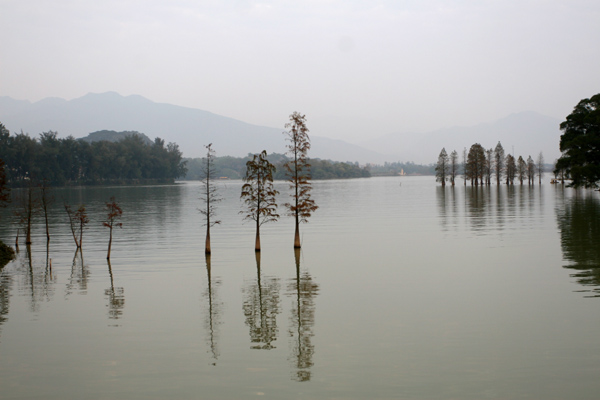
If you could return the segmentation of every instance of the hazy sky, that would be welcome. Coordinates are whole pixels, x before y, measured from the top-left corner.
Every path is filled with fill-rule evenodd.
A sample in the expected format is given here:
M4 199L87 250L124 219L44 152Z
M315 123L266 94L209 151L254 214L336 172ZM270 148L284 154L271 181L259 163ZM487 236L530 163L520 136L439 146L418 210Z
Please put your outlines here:
M378 136L395 131L417 132L458 125L472 125L500 118L514 112L533 110L562 120L579 100L600 92L600 2L596 0L555 0L376 1L298 0L289 1L117 0L0 0L0 95L36 101L46 97L76 98L92 92L116 91L123 95L138 94L154 101L198 108L252 123L282 128L292 111L305 112L312 134L356 141L362 136Z

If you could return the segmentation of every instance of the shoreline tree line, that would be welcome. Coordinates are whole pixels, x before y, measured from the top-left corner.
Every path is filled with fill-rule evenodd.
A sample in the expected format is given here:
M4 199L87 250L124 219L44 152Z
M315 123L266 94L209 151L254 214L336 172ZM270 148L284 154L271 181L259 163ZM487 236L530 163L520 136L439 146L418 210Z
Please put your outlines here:
M370 167L360 167L358 163L342 162L310 158L311 170L311 179L317 180L338 179L363 178L371 177ZM245 157L239 157L225 156L213 158L213 173L216 178L237 179L243 179L246 172L246 163L252 160L255 155L250 153ZM185 158L187 170L186 176L182 180L201 180L205 178L205 171L204 158ZM284 165L291 160L286 154L272 153L266 156L270 163L276 166L276 170L273 175L274 180L285 180L287 179Z
M130 134L117 141L102 140L90 142L70 136L58 139L57 132L49 131L40 134L36 139L22 132L13 135L0 123L0 158L5 165L6 184L11 187L26 187L32 184L44 183L45 186L66 186L147 183L171 183L186 173L186 167L177 143L166 143L163 139L157 138L150 144L140 135Z

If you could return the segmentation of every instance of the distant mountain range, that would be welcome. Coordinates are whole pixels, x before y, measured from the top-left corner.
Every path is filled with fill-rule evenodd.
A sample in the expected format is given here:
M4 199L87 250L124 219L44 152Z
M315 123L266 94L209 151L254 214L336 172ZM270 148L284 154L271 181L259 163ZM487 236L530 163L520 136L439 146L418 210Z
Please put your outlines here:
M202 157L205 153L204 145L211 143L219 156L229 155L239 157L262 151L281 153L285 152L283 129L254 125L201 110L161 103L157 103L137 95L122 96L114 91L100 94L89 94L69 101L50 97L34 103L0 96L0 121L13 133L23 131L33 136L50 130L58 132L59 137L73 136L80 139L95 131L138 131L152 139L159 137L168 142L177 142L185 157ZM312 148L309 156L317 158L365 163L401 162L434 163L443 146L449 152L455 149L459 152L477 141L487 148L495 146L498 140L502 141L506 151L510 152L514 144L516 154L536 156L542 150L548 163L558 156L559 121L531 112L512 115L493 123L464 128L453 128L420 134L395 133L364 141L360 146L343 141L311 135Z

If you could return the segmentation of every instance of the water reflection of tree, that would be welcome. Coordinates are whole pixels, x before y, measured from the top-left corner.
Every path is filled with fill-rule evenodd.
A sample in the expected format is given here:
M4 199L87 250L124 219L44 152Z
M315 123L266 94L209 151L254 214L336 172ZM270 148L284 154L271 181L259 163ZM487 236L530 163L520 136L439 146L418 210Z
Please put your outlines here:
M301 272L300 265L300 249L295 249L296 277L290 280L288 287L288 295L293 296L291 316L291 324L289 332L291 347L290 359L293 364L294 372L291 379L302 382L311 380L311 373L310 369L313 365L314 346L311 341L312 337L314 336L313 329L315 321L315 299L318 294L319 286L313 279L308 271Z
M275 348L273 342L277 339L278 331L276 318L280 311L280 299L279 295L280 289L279 279L274 277L261 277L260 252L256 252L257 278L248 281L244 284L243 291L244 298L243 309L246 324L249 328L250 339L252 344L251 349L258 349L269 350Z
M221 323L220 321L222 313L222 303L217 300L218 296L218 289L221 284L221 280L212 278L211 263L211 255L206 253L207 287L203 297L207 299L207 311L205 321L205 326L208 333L208 339L207 339L211 354L214 361L211 365L215 365L219 355L218 344L218 328Z
M118 319L122 316L125 303L124 291L123 287L114 287L114 280L111 263L109 259L107 259L109 275L110 277L110 288L105 290L105 295L108 299L108 313L109 319Z
M564 202L564 209L557 209L557 220L561 235L561 245L564 259L571 263L564 268L576 270L571 276L577 279L578 283L591 289L583 290L591 293L590 297L600 297L600 201L594 196L577 196Z
M80 294L87 294L87 288L88 280L90 273L88 266L84 262L83 254L82 250L78 248L75 252L72 264L71 274L70 275L69 280L66 286L66 297L73 293L74 290L78 290Z
M6 273L4 269L0 267L0 328L6 322L9 309L10 292L12 287L13 279L12 274Z
M40 302L47 301L53 296L55 279L53 276L47 249L45 268L40 268L36 266L33 260L31 245L26 246L26 247L25 259L21 258L19 268L22 273L22 278L20 290L28 294L30 302L30 308L32 312L37 312L39 309Z
M488 206L490 202L490 188L482 186L473 186L465 188L466 194L469 220L473 230L478 231L483 230L488 222L487 218Z

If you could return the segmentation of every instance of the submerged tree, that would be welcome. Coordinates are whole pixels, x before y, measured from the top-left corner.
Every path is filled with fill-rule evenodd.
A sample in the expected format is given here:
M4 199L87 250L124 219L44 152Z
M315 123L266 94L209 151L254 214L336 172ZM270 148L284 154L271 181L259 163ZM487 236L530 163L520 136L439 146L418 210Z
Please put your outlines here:
M533 185L535 180L536 166L531 156L529 156L527 160L527 170L528 184Z
M449 174L449 157L444 147L439 154L437 164L435 168L436 174L436 181L441 182L441 186L445 186L446 181Z
M103 222L103 226L108 227L110 231L109 241L108 248L107 256L107 260L111 260L110 259L113 231L113 226L122 227L122 223L117 221L121 219L122 214L122 210L116 201L114 196L110 198L110 202L106 202L107 219Z
M18 222L22 227L25 232L26 238L26 245L31 245L32 241L31 234L33 218L39 211L39 199L36 195L33 185L29 184L16 201L17 205L15 212ZM18 244L18 232L17 234L17 246Z
M40 186L40 191L41 209L43 213L44 217L46 231L47 241L50 241L49 225L48 216L48 208L52 203L54 199L51 193L51 189L48 186L45 180Z
M544 158L542 152L540 152L537 158L536 162L536 166L539 183L540 185L542 182L542 178L544 174Z
M258 155L254 155L253 159L246 163L247 168L241 193L241 198L246 204L247 210L239 212L245 215L244 220L253 220L256 224L256 232L255 251L261 251L260 238L260 227L265 223L278 220L279 216L276 212L277 211L276 196L279 192L273 188L273 175L276 167L267 160L267 154L264 150Z
M454 186L455 184L456 177L458 173L459 164L458 163L458 154L455 149L450 155L450 171L449 169L450 179L451 185Z
M501 177L505 170L505 153L503 147L499 141L494 150L494 170L496 178L497 185L500 185Z
M288 175L288 180L293 191L292 198L292 203L284 203L290 214L295 218L295 225L294 248L301 248L301 243L299 229L299 223L307 223L310 215L319 208L311 198L310 193L312 189L310 181L310 165L308 162L307 153L311 146L305 116L297 112L293 112L290 116L290 122L284 126L289 130L284 132L289 143L287 146L288 150L287 154L292 159L284 165Z
M490 149L485 150L485 165L484 169L485 173L485 180L486 185L491 185L491 177L493 170L493 162L494 158L493 156L494 150L490 148Z
M89 221L86 211L85 205L80 205L78 209L75 211L72 210L71 206L66 203L65 202L64 206L69 218L70 227L77 249L80 249L82 246L82 241L83 233L85 226Z
M486 157L484 148L478 143L472 145L470 149L467 157L466 168L466 178L471 180L472 185L478 186L480 181L483 185L483 178L485 170Z
M506 157L506 165L505 169L506 175L506 185L513 184L514 180L516 175L516 165L514 156L510 154L509 153Z
M204 207L198 211L206 218L204 224L206 227L205 254L211 254L210 232L210 228L215 225L220 224L221 221L213 218L216 216L216 203L222 201L222 198L218 196L217 188L213 182L214 164L215 152L212 148L212 143L206 146L207 152L206 157L202 159L203 164L202 169L205 175L204 179L202 181L202 186L201 199L204 203Z
M519 179L521 185L522 185L527 171L527 164L524 159L520 155L517 162L516 170L518 179Z

